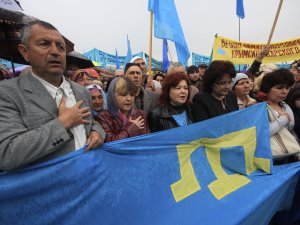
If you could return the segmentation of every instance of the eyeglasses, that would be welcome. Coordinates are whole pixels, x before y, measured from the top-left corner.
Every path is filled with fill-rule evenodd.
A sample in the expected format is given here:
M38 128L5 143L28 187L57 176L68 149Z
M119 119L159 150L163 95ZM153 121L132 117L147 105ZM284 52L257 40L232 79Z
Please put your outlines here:
M215 84L222 86L230 85L232 82L233 81L219 81L217 82L216 80Z

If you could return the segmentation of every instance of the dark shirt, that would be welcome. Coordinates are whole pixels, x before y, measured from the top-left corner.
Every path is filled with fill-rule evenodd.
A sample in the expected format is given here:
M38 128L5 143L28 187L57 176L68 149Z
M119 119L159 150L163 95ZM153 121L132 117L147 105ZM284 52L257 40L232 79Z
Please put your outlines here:
M229 92L227 96L225 96L223 103L222 105L222 101L217 99L211 95L212 94L206 92L202 92L194 96L193 101L192 112L195 122L197 122L212 118L217 116L231 112L239 109L238 106L237 101L237 97L231 92Z
M135 104L136 108L143 110L144 108L144 102L143 97L144 99L144 94L143 90L141 90L138 96L135 97Z

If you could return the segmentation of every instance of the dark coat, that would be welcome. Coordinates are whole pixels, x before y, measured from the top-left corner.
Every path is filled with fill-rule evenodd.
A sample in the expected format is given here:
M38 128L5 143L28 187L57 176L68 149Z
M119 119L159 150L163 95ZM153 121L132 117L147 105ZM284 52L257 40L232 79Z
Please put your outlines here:
M294 87L294 88L290 90L289 94L286 100L289 105L290 106L292 110L294 115L295 123L294 128L293 128L298 137L298 140L300 140L300 109L296 107L295 102L296 99L300 98L300 86L296 87Z
M148 117L149 127L151 132L155 132L169 129L177 127L179 127L179 126L172 116L172 115L167 106L165 105L161 105L157 107L152 111L148 113ZM188 105L186 108L186 111L188 119L188 124L189 124L193 123L193 117L192 119L191 109Z
M210 93L206 92L202 92L194 96L193 101L193 117L195 120L195 122L199 122L208 119L227 113L237 110L239 110L237 102L237 97L231 92L229 92L227 96L225 96L226 103L225 106L225 110L223 107L221 101L213 97Z
M133 123L128 121L125 125L123 122L118 116L115 116L107 110L101 112L97 118L95 118L97 122L99 122L106 133L106 137L104 142L109 142L122 139L141 135L149 133L149 129L147 121L146 114L143 110L136 109L132 115L132 119L135 119L141 115L144 120L144 129L141 129Z

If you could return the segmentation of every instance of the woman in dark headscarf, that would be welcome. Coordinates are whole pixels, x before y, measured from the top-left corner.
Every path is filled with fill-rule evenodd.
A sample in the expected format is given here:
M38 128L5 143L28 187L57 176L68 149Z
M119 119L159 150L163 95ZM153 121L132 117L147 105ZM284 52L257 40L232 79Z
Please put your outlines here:
M134 101L137 88L133 82L127 78L122 77L118 77L113 80L110 85L108 90L107 97L107 104L108 110L101 112L97 120L105 131L106 135L105 142L108 142L145 134L149 133L149 129L148 126L145 112L134 107Z

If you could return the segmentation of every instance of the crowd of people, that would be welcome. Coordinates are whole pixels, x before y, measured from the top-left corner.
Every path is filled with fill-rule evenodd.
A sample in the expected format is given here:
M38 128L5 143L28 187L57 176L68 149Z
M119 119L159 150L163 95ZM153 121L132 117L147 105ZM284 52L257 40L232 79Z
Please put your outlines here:
M262 59L269 54L270 47L265 47L260 53L247 71L237 73L233 63L227 61L215 60L208 65L203 64L186 67L179 63L172 63L166 73L158 72L153 76L147 74L147 67L143 58L135 57L122 69L116 70L113 77L102 76L95 68L79 69L66 73L66 51L63 39L58 30L50 24L42 21L33 21L23 29L19 51L31 67L24 70L17 79L5 74L1 75L5 81L0 81L0 102L1 106L0 117L0 170L7 171L49 160L85 146L87 150L98 147L103 143L188 125L238 110L242 110L259 102L265 101L274 118L270 123L270 135L277 133L284 127L289 130L298 142L300 138L300 59L293 62L290 69L279 69L274 65L262 64Z

